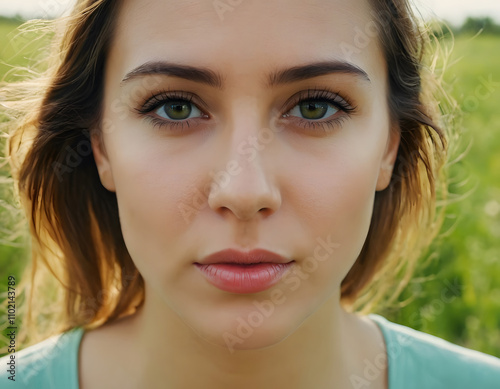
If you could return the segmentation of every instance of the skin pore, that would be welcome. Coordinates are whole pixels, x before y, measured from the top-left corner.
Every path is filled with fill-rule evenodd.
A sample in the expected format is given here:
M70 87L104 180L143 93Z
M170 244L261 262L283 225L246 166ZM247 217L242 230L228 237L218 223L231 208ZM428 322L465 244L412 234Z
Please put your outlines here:
M146 284L145 304L133 315L84 334L80 351L80 388L251 388L272 389L352 388L351 376L364 377L365 360L373 361L385 351L382 335L371 320L345 311L340 304L340 284L361 251L370 223L375 192L388 187L400 140L398 130L391 127L388 113L386 63L376 38L355 53L342 49L356 44L356 32L373 22L368 1L319 0L308 2L297 0L244 1L221 15L212 1L126 0L121 7L106 66L101 138L94 137L92 145L102 184L110 191L116 192L125 243ZM253 294L228 294L208 283L192 263L226 247L246 251L260 247L294 260L294 273L266 291ZM325 61L335 62L330 72L310 72L305 79L283 70ZM241 337L241 328L266 300L273 310L251 329L251 336ZM174 63L209 70L210 80L202 73L183 78L179 69L166 68ZM369 383L371 388L387 388L386 370ZM323 258L313 271L306 259L319 252ZM184 110L166 110L168 98ZM319 102L319 109L299 101L309 99ZM227 182L219 181L217 173L226 172Z

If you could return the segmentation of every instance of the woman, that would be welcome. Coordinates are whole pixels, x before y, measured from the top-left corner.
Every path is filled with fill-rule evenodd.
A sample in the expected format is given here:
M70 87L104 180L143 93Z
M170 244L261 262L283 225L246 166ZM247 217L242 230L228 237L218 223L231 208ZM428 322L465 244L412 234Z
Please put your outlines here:
M421 89L423 33L418 30L407 1L215 1L178 2L157 0L79 1L61 38L59 59L51 69L36 109L17 124L10 140L10 155L32 226L35 263L47 263L61 283L65 310L52 318L63 334L18 352L16 381L27 387L76 388L435 388L496 387L500 379L500 360L389 322L377 314L361 315L352 308L368 287L396 288L391 275L401 260L401 241L409 251L421 248L409 238L416 230L435 235L434 204L447 149L446 131L436 126L435 102L424 101ZM20 136L33 133L33 144ZM365 295L375 302L377 291Z

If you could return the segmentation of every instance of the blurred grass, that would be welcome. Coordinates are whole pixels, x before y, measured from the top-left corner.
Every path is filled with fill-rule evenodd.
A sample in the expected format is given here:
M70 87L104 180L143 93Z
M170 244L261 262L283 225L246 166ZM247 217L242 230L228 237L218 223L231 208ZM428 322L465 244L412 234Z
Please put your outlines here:
M19 275L21 270L24 265L27 251L22 242L14 237L15 232L12 227L16 222L16 215L13 209L15 205L13 201L12 188L3 183L0 187L0 267L1 271L0 276L0 293L4 293L7 286L7 275L12 274ZM0 18L0 41L2 44L0 47L0 78L2 81L5 75L14 66L19 66L26 64L26 60L20 52L20 47L12 44L14 36L18 33L16 29L19 26L20 22L10 19ZM0 177L4 180L9 178L8 168L5 164L4 160L0 158ZM0 156L4 157L5 143L5 139L3 136L0 140L0 146L2 149ZM4 122L6 118L0 114L0 122Z
M8 275L14 275L18 285L22 270L28 259L29 246L22 234L25 230L19 225L19 212L14 200L12 185L7 184L10 178L7 164L4 158L5 138L3 135L0 139L0 146L2 150L0 154L0 303L6 298ZM7 72L14 66L19 66L26 63L26 59L19 52L19 48L11 43L16 33L16 29L21 22L0 18L0 79L3 80ZM0 307L0 349L6 345L5 329L8 325L6 318L5 307L2 303ZM0 112L0 124L8 119ZM20 294L16 292L16 299L19 303ZM21 324L20 320L16 320L17 327ZM18 306L15 311L19 311Z
M472 145L464 160L452 166L450 189L453 193L461 194L472 191L465 199L449 206L443 232L448 230L448 234L434 244L429 251L438 253L428 267L417 272L415 280L427 279L427 281L410 284L402 294L401 301L412 297L412 302L398 309L389 309L379 312L391 320L440 337L461 345L500 357L500 152L500 111L497 107L500 103L500 36L483 36L475 37L461 36L456 39L452 57L454 61L447 71L446 81L452 86L452 93L462 107L464 114L463 150L471 140ZM5 63L16 66L28 64L27 57L18 52L33 52L44 44L29 37L29 33L14 39L18 23L0 19L0 78L12 68ZM5 292L8 274L19 276L27 254L27 249L10 245L0 241L0 294ZM1 230L8 229L12 223L7 211L0 206ZM0 189L0 199L9 206L12 202L9 190L3 185ZM7 174L5 169L0 172L4 178ZM6 231L2 231L2 238L6 237Z

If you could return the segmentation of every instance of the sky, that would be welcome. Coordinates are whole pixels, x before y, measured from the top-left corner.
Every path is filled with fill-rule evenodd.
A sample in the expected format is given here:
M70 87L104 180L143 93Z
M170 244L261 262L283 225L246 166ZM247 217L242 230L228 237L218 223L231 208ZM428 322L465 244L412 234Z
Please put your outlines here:
M415 0L414 2L425 17L436 15L439 19L443 19L456 25L461 24L467 16L476 16L474 17L488 16L492 17L497 23L500 23L500 0Z
M466 16L491 16L500 24L500 0L413 0L424 17L428 17L434 15L451 23L457 25L462 23ZM0 14L10 16L16 15L16 13L28 18L38 17L55 16L62 14L69 9L75 0L0 0Z

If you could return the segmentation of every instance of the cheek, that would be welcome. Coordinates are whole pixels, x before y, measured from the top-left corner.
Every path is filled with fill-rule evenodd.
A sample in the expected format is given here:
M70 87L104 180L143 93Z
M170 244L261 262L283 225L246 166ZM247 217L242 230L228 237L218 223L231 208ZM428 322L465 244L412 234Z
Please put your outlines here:
M172 154L172 150L166 150L148 142L142 143L137 139L124 137L120 139L112 139L115 152L110 153L120 215L120 221L125 242L130 253L140 271L148 273L147 269L141 269L141 263L151 258L157 259L154 265L163 269L162 273L167 274L170 266L174 270L173 262L164 259L173 258L186 253L176 253L176 248L180 246L181 237L189 226L179 210L184 205L193 205L193 187L200 178L200 169L196 169L196 160L175 156L167 157Z
M303 214L321 230L325 229L328 225L342 236L353 235L360 228L367 229L371 216L379 167L379 153L373 148L367 149L361 144L354 146L340 145L330 152L332 156L313 169L309 166L301 170L300 163L294 168L297 178L295 184L295 190L301 197L296 201L300 201ZM359 231L362 236L365 231Z
M375 193L373 179L374 170L372 165L368 164L365 166L359 161L340 170L330 172L322 177L312 178L307 187L315 189L308 192L309 199L305 201L303 210L308 213L308 217L310 221L311 241L317 242L320 236L324 240L328 237L337 244L334 256L336 266L340 266L344 270L336 269L335 274L346 273L359 254L367 235L371 219Z
M312 242L301 254L305 257L313 257L305 266L313 270L316 266L325 271L316 271L311 275L318 284L327 284L338 285L348 272L359 255L367 236L372 216L379 165L383 144L375 139L368 139L363 142L346 139L333 147L328 158L324 158L320 165L312 166L298 162L294 167L295 182L293 191L288 194L290 198L294 198L295 208L300 210L299 220L307 223L304 229L308 234L307 241ZM327 251L328 242L334 243L330 259L326 261L318 260Z

